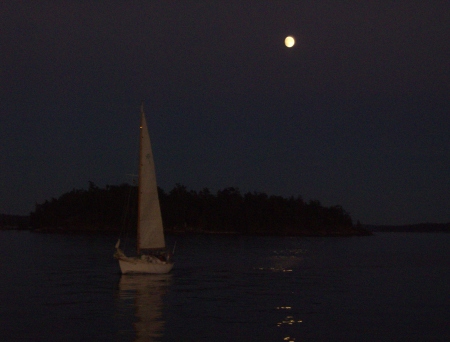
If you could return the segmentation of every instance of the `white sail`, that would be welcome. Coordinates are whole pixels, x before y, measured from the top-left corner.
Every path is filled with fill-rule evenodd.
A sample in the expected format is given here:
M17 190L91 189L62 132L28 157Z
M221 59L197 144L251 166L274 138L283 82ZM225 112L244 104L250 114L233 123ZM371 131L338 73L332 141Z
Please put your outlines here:
M158 194L155 169L152 149L146 121L143 106L141 108L141 124L140 143L139 178L138 236L138 243L137 247L138 251L145 249L161 249L165 248L165 243L162 220Z

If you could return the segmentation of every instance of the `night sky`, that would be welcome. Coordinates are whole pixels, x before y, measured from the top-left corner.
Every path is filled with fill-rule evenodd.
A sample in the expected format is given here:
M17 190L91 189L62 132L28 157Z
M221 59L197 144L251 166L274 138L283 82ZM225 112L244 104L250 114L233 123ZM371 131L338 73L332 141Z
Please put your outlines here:
M306 201L316 199L326 206L340 204L356 220L369 224L407 224L450 221L450 1L248 1L1 1L0 6L0 177L1 183L0 214L28 214L38 204L74 189L87 189L89 180L102 187L131 181L127 174L137 173L139 118L139 105L144 101L154 152L159 185L168 192L178 183L198 191L207 186L212 192L231 186L239 188L241 193L257 191L271 195L300 196ZM296 37L296 45L289 49L283 44L287 34Z

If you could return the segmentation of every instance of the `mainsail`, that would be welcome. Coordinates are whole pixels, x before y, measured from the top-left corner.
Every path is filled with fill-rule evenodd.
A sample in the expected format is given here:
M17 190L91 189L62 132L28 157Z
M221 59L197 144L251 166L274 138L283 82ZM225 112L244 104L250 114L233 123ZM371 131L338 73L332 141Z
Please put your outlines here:
M162 220L160 206L158 198L158 194L155 169L152 149L143 107L141 105L141 121L139 171L139 196L137 245L138 253L145 249L165 249L165 243Z

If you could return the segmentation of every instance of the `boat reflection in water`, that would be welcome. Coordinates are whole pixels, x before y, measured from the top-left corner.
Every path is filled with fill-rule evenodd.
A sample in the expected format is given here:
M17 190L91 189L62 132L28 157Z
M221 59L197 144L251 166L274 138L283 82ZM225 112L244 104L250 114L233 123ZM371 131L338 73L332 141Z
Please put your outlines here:
M122 275L119 284L119 296L122 301L127 302L134 306L136 320L133 324L136 335L135 341L151 341L160 339L163 335L165 322L162 314L164 305L163 302L163 297L168 290L172 282L172 274L151 274L139 275Z

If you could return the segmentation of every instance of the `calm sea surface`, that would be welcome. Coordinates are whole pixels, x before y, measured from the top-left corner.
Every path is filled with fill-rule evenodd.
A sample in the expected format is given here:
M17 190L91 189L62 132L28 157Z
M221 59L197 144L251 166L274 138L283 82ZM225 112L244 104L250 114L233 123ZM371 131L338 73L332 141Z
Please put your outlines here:
M0 341L294 341L450 341L450 234L380 233L370 237L336 238L291 238L224 236L168 236L169 247L176 243L176 264L170 275L121 276L113 255L116 238L111 236L58 235L0 230Z

